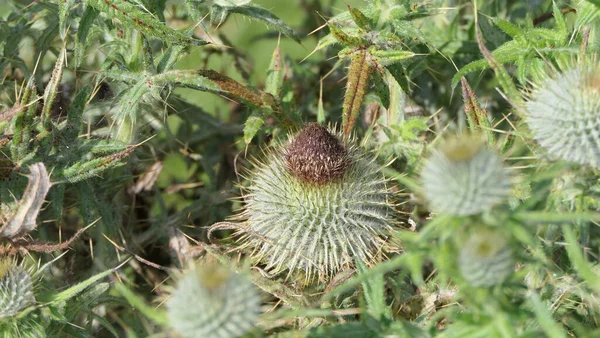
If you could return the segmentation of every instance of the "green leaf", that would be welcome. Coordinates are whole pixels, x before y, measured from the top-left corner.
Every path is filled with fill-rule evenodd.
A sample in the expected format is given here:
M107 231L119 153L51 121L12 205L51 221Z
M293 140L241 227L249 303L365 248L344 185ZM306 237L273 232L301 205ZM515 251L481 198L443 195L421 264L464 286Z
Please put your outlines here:
M553 14L558 32L561 38L561 40L568 38L569 33L568 30L566 22L564 16L555 1L553 1Z
M73 4L74 0L62 0L64 1L59 1L59 30L61 39L64 40L66 35L66 30L67 18L69 11Z
M363 47L367 45L367 42L363 39L352 34L348 34L334 24L328 22L328 26L330 30L332 35L338 42L347 47Z
M145 316L157 323L163 325L167 325L168 323L167 317L165 313L147 305L145 301L138 296L122 283L116 283L115 286L116 291L130 303L135 309L139 311Z
M52 295L51 300L51 304L57 304L68 300L82 292L92 285L96 282L102 279L115 272L117 269L110 269L103 272L97 274L61 292Z
M369 48L369 51L372 56L374 61L378 64L384 66L384 67L410 58L414 57L416 54L410 51L398 50L378 50L374 48Z
M269 11L258 6L253 4L244 6L226 7L229 12L240 14L259 21L265 23L269 27L276 30L281 33L292 39L298 43L301 43L300 38L294 30L286 24L280 19Z
M564 237L567 244L565 247L573 267L582 278L587 282L587 286L597 294L600 294L600 277L590 268L591 264L587 262L583 255L580 244L577 240L572 224L567 224L562 227Z
M584 0L586 1L600 8L600 0Z
M387 306L385 298L385 284L384 277L381 273L373 276L371 278L362 282L363 294L367 304L367 310L371 316L379 320L386 318L391 320L391 309ZM360 260L356 260L359 274L367 273L367 268Z
M131 27L145 34L171 43L178 44L205 45L210 42L190 37L168 27L149 13L137 6L125 0L85 0L87 4L106 14L109 19L116 18L126 27Z
M495 18L494 23L503 31L512 37L515 38L519 36L524 34L523 30L518 26L511 23L505 20L499 18Z
M82 121L82 116L86 105L89 98L91 94L91 86L85 86L77 93L70 106L67 115L67 130L64 136L68 141L72 141L76 139L79 133L81 127Z
M279 44L278 44L272 55L271 62L268 69L267 73L265 89L266 92L272 94L275 98L279 97L279 93L283 85L284 74L281 57Z
M556 322L548 311L547 307L543 305L537 293L531 292L528 297L531 302L533 306L533 310L539 323L539 324L549 338L566 338L567 335L562 326Z
M74 59L75 61L75 67L79 67L83 59L84 52L87 45L89 33L91 28L94 21L99 15L99 11L91 6L87 6L79 23L75 45Z
M370 19L363 14L359 9L352 7L348 4L348 8L353 20L359 28L363 29L370 30L374 27Z
M253 112L248 118L245 123L243 131L244 135L244 140L246 144L249 144L260 129L260 128L264 123L263 112Z

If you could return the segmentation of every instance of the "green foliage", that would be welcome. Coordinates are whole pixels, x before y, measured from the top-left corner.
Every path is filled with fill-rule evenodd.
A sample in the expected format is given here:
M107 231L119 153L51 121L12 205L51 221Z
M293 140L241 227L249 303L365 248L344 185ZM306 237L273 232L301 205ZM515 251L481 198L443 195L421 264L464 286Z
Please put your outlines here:
M598 63L600 52L600 5L599 1L333 0L280 1L276 0L14 0L0 5L0 337L143 337L161 335L191 337L595 337L600 335L600 267L597 263L600 247L600 186L598 182Z

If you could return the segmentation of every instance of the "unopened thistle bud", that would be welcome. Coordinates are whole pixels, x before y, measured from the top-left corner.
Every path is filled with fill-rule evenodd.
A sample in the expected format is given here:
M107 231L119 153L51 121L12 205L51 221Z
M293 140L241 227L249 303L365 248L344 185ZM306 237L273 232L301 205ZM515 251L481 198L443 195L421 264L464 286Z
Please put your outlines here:
M478 287L490 287L502 283L514 270L514 265L512 251L505 238L501 235L493 231L484 229L474 231L460 249L459 259L458 263L461 274L466 281L473 286Z
M234 273L216 263L196 267L185 272L177 284L166 304L168 312L169 324L180 335L185 338L232 338L241 336L248 332L255 324L260 310L260 297L253 285L244 275Z
M19 265L11 258L5 258L0 259L0 319L15 316L23 310L31 305L35 304L33 281L31 275L23 265Z
M551 157L565 160L600 169L600 67L591 64L576 66L560 73L544 82L532 91L526 104L527 115L526 120L536 140L548 153Z
M256 168L249 176L250 184L244 197L245 207L239 218L243 222L240 240L243 248L251 248L253 257L265 265L267 270L274 274L288 269L288 276L299 271L308 280L315 276L326 279L357 260L370 264L376 260L375 255L381 248L384 242L383 238L389 231L394 222L395 210L389 199L388 183L380 172L380 167L361 149L355 145L345 146L336 136L320 125L311 123L287 142L279 143L269 150L263 163L256 163Z
M421 176L425 198L429 202L431 209L437 212L461 216L473 215L484 211L503 201L506 197L510 188L510 180L502 160L496 153L489 149L479 140L472 137L462 136L455 139L448 140L440 149L433 150L431 155L424 165Z

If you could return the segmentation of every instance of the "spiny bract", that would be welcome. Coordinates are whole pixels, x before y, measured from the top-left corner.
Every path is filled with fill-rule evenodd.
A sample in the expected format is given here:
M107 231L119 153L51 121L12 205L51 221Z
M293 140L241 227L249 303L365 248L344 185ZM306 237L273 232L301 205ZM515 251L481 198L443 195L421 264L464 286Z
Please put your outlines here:
M541 146L545 148L550 156L570 161L600 169L600 67L589 65L580 65L565 71L552 78L547 80L530 94L530 99L526 104L527 116L526 120L535 138Z
M425 164L421 175L425 197L433 211L460 216L466 216L476 214L484 211L503 201L509 192L510 186L509 177L502 160L495 152L486 148L481 141L472 137L462 136L458 138L447 140L441 150L433 150L432 154Z
M380 168L362 149L354 145L346 146L340 142L339 138L320 125L311 123L287 142L278 143L267 153L264 163L257 163L256 168L249 176L250 184L244 197L245 207L239 218L243 221L241 242L243 247L253 248L252 256L265 264L268 271L276 273L289 269L288 276L299 272L307 281L317 276L323 281L356 260L371 264L384 243L383 236L388 233L394 223L395 211L389 197L388 183L381 173Z
M467 241L461 247L458 261L461 274L470 285L477 287L488 287L499 284L505 280L514 270L512 251L505 238L496 232L486 229L480 229L472 233Z
M260 310L260 297L253 285L245 276L234 273L215 263L196 267L185 272L179 281L166 304L168 312L169 324L174 329L184 338L232 338L241 336L248 332L255 324Z
M30 274L24 266L16 264L14 260L10 258L3 258L0 262L0 319L15 316L23 310L31 305L35 304L33 282Z

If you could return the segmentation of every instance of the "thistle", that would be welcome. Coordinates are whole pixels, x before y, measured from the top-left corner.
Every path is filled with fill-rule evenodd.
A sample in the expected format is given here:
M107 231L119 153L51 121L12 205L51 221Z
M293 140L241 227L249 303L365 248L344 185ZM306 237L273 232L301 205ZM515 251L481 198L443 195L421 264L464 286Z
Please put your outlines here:
M221 266L214 264L209 264L204 266L199 266L184 273L166 304L168 312L169 324L174 329L184 338L229 338L238 337L246 333L255 325L260 309L260 297L252 283L243 276L232 272Z
M548 153L552 157L561 159L600 169L600 134L599 130L600 122L600 67L593 65L579 65L566 70L547 80L533 90L526 105L526 120L536 140Z
M383 238L393 225L395 213L393 205L389 199L388 182L379 171L380 167L359 147L353 145L345 146L336 135L319 125L312 122L287 142L279 143L269 150L263 163L256 163L256 168L249 175L250 184L244 197L245 208L238 218L243 222L240 239L242 248L253 249L251 256L264 264L270 273L279 273L287 269L289 274L301 273L308 281L316 276L323 280L359 260L368 264L376 261L376 254L385 242Z
M23 310L31 305L35 304L33 281L30 272L22 265L18 264L11 258L4 257L0 261L0 319L12 317L18 314Z
M512 256L512 252L505 238L496 232L486 229L480 229L471 234L460 250L458 261L459 269L464 279L470 284L476 287L490 287L501 283L514 271L514 264Z
M476 214L484 211L503 201L509 192L510 186L509 177L501 159L495 152L486 148L482 142L472 137L463 136L455 139L448 140L440 150L432 150L432 154L425 164L421 175L425 197L433 211L460 216L466 216Z

